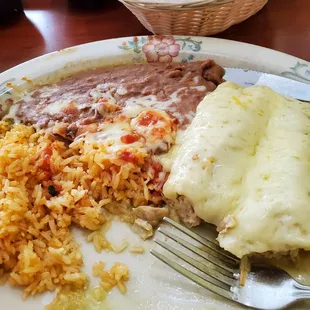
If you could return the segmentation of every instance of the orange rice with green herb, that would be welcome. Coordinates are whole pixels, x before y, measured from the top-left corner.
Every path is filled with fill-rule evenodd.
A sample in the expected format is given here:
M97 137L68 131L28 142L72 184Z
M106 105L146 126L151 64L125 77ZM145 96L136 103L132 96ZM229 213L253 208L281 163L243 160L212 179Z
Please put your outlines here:
M10 126L6 121L0 121L0 128L0 273L2 280L7 279L11 285L25 287L24 296L48 290L54 290L57 286L70 285L81 288L87 284L87 276L80 271L83 264L82 254L70 231L70 226L74 224L92 231L98 230L107 219L103 210L109 210L116 214L121 214L125 220L131 223L135 220L130 208L151 202L157 205L163 200L153 181L155 176L150 155L137 149L134 154L134 162L124 160L122 153L112 158L107 152L104 145L95 142L77 141L69 145L65 142L56 140L54 136L44 131L36 131L33 126L17 125Z

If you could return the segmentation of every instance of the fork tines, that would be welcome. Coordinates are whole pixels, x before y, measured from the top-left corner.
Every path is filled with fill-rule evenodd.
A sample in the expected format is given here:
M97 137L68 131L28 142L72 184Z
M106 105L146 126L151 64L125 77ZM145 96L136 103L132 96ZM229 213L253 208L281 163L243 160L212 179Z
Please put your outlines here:
M236 283L239 272L239 259L220 248L216 240L210 236L203 237L170 219L165 217L163 220L170 226L166 227L161 227L157 230L166 237L166 242L156 238L155 242L164 249L178 257L182 261L194 267L192 271L165 255L153 249L151 253L163 262L168 265L181 274L203 287L221 296L231 299L232 295L230 288ZM184 253L185 252L172 247L167 241L170 239L187 250L191 256ZM172 231L171 226L176 230L177 235Z

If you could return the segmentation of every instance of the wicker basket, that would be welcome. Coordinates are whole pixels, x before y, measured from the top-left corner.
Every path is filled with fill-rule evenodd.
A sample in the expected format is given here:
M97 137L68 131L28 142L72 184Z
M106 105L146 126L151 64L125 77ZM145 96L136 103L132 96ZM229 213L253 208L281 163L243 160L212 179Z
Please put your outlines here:
M155 34L193 35L200 35L202 36L215 34L223 31L233 25L241 22L258 12L266 4L268 0L208 0L193 2L185 4L158 3L144 2L133 0L120 0L139 20L147 30Z

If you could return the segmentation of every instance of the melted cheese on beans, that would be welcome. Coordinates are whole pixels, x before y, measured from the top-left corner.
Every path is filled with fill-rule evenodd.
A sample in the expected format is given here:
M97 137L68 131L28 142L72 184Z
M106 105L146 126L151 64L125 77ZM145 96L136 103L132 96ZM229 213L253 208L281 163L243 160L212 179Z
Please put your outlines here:
M154 152L158 151L164 152L169 150L174 143L176 134L176 123L174 123L174 119L165 112L157 110L148 110L142 112L135 118L131 120L131 125L134 130L145 139L145 144L147 149Z
M132 143L124 143L124 139L121 138L133 134L132 130L129 124L125 122L116 122L114 123L103 123L100 127L99 131L94 133L88 133L85 138L86 141L91 142L96 142L103 143L109 153L116 154L118 151L130 148L138 148L143 150L144 144L140 138Z
M164 187L164 193L166 197L173 199L182 194L191 201L197 215L206 221L218 225L221 230L219 237L220 244L227 250L240 257L253 252L286 251L301 248L310 249L310 167L309 163L310 153L310 105L286 98L263 86L256 86L248 88L242 88L232 83L224 83L202 101L198 107L196 116L186 133L183 142L174 157L170 175Z
M49 114L55 114L59 113L70 104L71 100L69 99L65 99L67 100L58 100L48 105L43 109L42 108L42 112Z
M116 118L112 121L103 122L99 127L97 132L91 133L87 133L84 139L89 142L99 142L104 144L108 152L116 154L118 151L130 148L140 149L141 151L153 153L164 151L168 151L174 142L177 126L174 119L165 112L157 110L142 111L136 118L131 119L131 122L129 118Z

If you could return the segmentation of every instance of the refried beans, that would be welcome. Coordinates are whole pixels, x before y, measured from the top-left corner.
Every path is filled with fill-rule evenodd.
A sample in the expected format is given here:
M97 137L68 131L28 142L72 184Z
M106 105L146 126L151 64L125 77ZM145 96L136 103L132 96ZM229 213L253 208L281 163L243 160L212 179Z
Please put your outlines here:
M78 135L86 131L94 131L97 123L107 118L112 118L125 110L129 113L136 108L148 108L164 110L178 119L179 128L185 127L195 115L196 107L206 94L213 91L223 81L224 69L211 60L184 63L171 63L167 64L161 63L134 65L121 65L101 68L78 73L57 83L36 88L26 97L19 101L15 116L21 122L28 125L35 125L40 128L56 127L56 133L68 140L72 140Z

